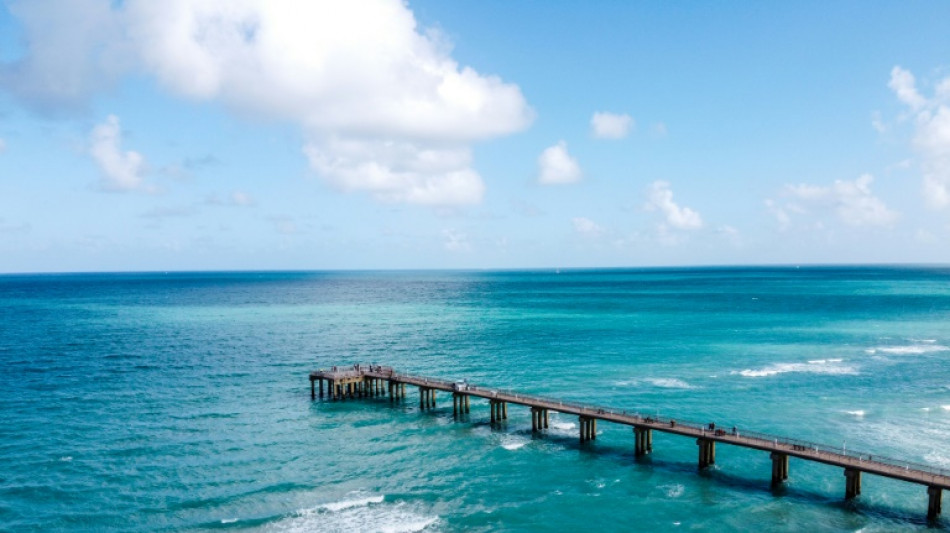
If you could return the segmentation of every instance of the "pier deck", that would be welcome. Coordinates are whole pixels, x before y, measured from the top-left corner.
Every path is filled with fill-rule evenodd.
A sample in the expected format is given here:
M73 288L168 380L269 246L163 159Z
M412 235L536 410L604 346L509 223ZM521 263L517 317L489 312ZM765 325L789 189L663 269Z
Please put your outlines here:
M632 427L636 437L636 455L645 455L652 452L652 430L693 438L699 446L699 467L704 468L715 463L715 442L770 452L772 460L772 484L779 484L788 478L788 458L793 457L843 468L846 480L845 498L853 498L861 493L861 473L873 474L926 486L929 500L927 517L935 520L941 511L942 490L950 489L950 469L946 469L779 436L753 432L648 415L611 408L587 405L539 396L398 372L390 367L374 365L354 365L310 372L312 398L316 398L315 382L319 382L322 398L324 381L330 385L329 397L333 399L358 396L375 396L384 394L382 384L386 384L390 400L405 399L405 385L419 387L420 409L433 408L436 404L435 390L453 394L453 413L468 412L470 396L490 401L492 423L507 418L507 403L531 407L533 430L540 431L547 427L548 411L578 416L581 442L596 439L596 424L598 420Z

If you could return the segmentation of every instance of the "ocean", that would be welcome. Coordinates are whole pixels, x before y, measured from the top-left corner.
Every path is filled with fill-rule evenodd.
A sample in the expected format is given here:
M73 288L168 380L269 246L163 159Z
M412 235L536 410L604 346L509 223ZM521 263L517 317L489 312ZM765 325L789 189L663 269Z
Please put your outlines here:
M652 455L636 459L631 428L600 423L596 442L579 443L577 418L553 413L550 430L533 436L528 408L510 405L507 423L492 428L487 403L473 399L471 414L455 420L450 399L442 395L437 410L420 411L414 389L401 404L382 398L338 402L310 398L309 371L359 362L388 365L409 372L628 410L781 435L950 468L950 267L846 267L404 272L268 272L0 275L0 531L235 531L291 532L612 531L919 531L950 526L948 511L933 525L926 521L926 487L865 474L861 497L845 502L842 469L793 459L787 484L771 489L768 453L719 445L715 466L698 472L696 442L657 432Z

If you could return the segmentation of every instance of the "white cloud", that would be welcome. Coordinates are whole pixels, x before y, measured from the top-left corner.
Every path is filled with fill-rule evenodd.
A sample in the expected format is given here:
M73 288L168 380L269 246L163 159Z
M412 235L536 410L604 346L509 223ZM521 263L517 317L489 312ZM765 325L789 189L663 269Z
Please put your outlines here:
M109 87L130 64L127 43L120 20L107 1L60 0L46 1L14 2L7 6L11 14L18 19L23 28L28 54L16 63L0 65L0 88L4 88L44 112L55 112L82 106L91 93Z
M471 245L467 235L452 229L446 229L442 231L443 241L443 246L445 250L452 252L467 252L471 251Z
M479 203L484 193L484 183L478 173L470 168L471 152L467 147L427 147L421 143L347 139L331 136L317 143L310 143L303 147L312 167L337 189L345 191L369 191L380 201L435 205L458 205Z
M174 93L198 100L221 101L240 113L297 123L305 134L304 150L315 171L340 190L367 192L380 200L440 205L477 203L485 190L482 178L471 166L470 144L518 131L528 126L534 117L517 86L458 64L450 55L450 46L435 32L418 27L412 11L400 0L357 0L337 2L242 0L96 2L93 9L76 0L56 0L14 10L27 32L28 53L24 61L5 67L1 83L30 101L63 105L78 102L124 72L141 71L153 76Z
M781 206L771 199L766 199L765 204L767 209L775 218L779 225L779 229L783 231L789 228L791 224L791 218L786 208Z
M926 203L931 207L940 209L950 206L950 108L947 103L950 99L950 76L937 83L933 99L927 99L917 91L914 75L898 66L894 66L889 85L900 101L907 105L914 114L915 128L914 147L921 157L920 165L923 175L923 192Z
M604 233L604 229L594 221L584 217L574 217L571 221L576 232L582 235L593 237L599 236Z
M626 137L635 124L633 118L627 114L617 114L606 112L595 112L592 117L590 123L592 133L596 138L605 139L621 139Z
M742 245L741 232L735 227L728 225L722 225L716 228L716 233L721 236L732 245L738 247Z
M146 185L142 174L144 161L143 157L137 151L122 151L122 132L119 120L115 115L109 115L104 123L96 125L90 133L89 152L100 168L103 178L100 182L100 186L103 190L112 191L131 191L142 190L148 192L154 192L153 188Z
M926 100L919 93L916 88L916 80L912 73L903 69L899 66L894 66L891 72L891 77L888 86L893 90L900 100L914 109L922 107L926 104Z
M944 105L939 105L934 111L923 111L918 114L916 122L916 135L914 141L916 148L924 156L921 165L923 173L923 186L925 201L933 208L944 208L950 205L950 108Z
M543 185L566 184L578 182L582 177L582 172L577 160L568 154L566 142L562 140L556 144L545 149L538 158L538 182Z
M801 205L790 204L793 207L832 211L845 224L856 227L869 226L879 226L888 227L893 225L899 217L899 213L887 207L884 202L872 194L870 186L874 178L869 174L864 174L853 181L837 180L830 186L820 186L807 184L791 185L786 186L786 194L799 201ZM785 210L767 202L767 204L780 222L784 220L786 228L789 218Z
M879 133L884 134L887 130L887 125L883 122L880 111L873 111L871 117L871 125L873 129Z
M703 227L703 222L699 213L688 207L681 207L673 201L673 193L670 188L670 184L664 181L655 181L650 188L647 209L661 212L665 218L665 223L676 229L687 230L695 230Z

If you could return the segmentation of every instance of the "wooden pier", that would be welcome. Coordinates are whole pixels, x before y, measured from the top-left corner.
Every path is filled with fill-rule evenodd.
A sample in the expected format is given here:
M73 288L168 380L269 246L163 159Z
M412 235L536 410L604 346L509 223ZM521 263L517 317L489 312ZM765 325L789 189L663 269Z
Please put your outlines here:
M822 463L843 469L845 481L845 499L852 499L861 494L862 473L882 476L926 486L928 502L927 518L935 521L941 512L943 490L950 489L950 470L778 436L716 427L713 423L701 424L595 406L566 402L555 399L472 385L461 381L456 382L397 372L391 366L357 365L310 372L311 397L324 396L326 384L326 397L332 400L388 395L391 402L406 400L406 385L419 388L419 409L435 409L439 390L452 395L454 415L470 413L470 397L487 399L490 407L490 420L493 425L508 418L508 403L529 407L532 415L532 430L538 432L548 428L549 411L578 416L580 442L596 440L598 420L633 427L635 456L645 456L653 451L653 430L696 439L698 450L698 467L702 469L716 463L716 443L739 446L769 452L772 463L771 485L778 486L789 478L789 457Z

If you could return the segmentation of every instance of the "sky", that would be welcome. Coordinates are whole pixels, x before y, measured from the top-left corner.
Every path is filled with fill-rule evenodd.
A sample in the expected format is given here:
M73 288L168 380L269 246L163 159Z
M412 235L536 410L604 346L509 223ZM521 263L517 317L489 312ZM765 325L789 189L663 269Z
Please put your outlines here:
M348 0L344 1L244 0L31 0L0 2L0 272L636 267L696 265L907 263L950 263L950 2L561 2Z

